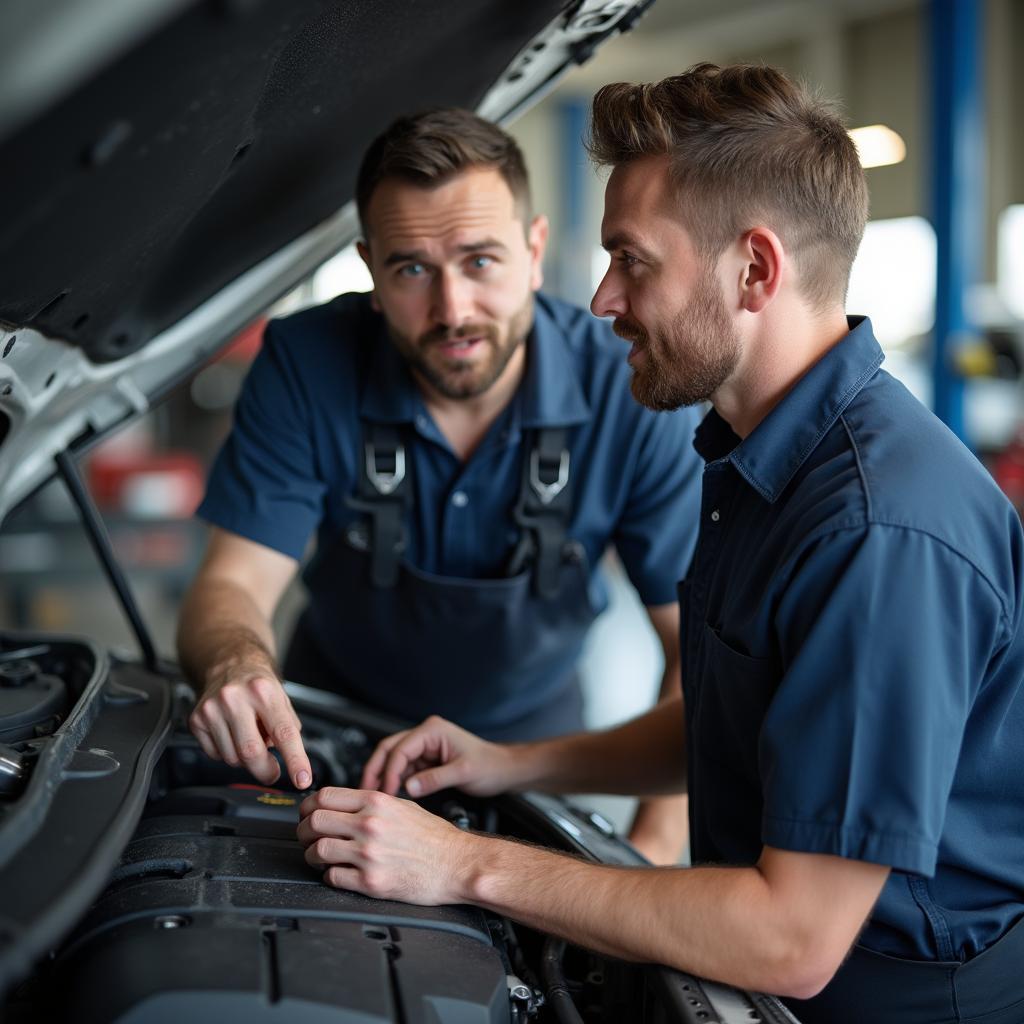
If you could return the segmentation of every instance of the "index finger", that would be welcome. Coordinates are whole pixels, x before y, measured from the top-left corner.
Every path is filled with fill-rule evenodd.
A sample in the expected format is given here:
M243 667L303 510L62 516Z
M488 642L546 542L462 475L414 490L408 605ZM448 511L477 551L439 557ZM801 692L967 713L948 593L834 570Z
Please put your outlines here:
M409 772L409 765L419 757L425 744L423 739L415 730L392 738L393 742L385 747L383 742L373 757L378 758L371 777L369 763L365 773L373 779L373 787L389 795L396 795L404 779Z
M410 730L404 730L387 737L380 742L369 759L365 764L360 785L361 789L379 789L384 765L392 748L409 734Z
M441 743L438 737L433 734L427 726L422 725L404 734L385 754L386 761L383 767L383 782L380 788L387 794L396 795L402 783L415 768L424 766L419 762L444 764L444 758L439 756Z
M301 740L301 723L282 687L278 685L260 693L260 718L264 729L283 758L289 776L294 786L299 790L308 788L312 781L311 765Z
M287 714L282 714L269 724L267 730L286 765L289 776L296 788L301 790L309 787L312 780L311 764L301 739L301 724L290 707Z

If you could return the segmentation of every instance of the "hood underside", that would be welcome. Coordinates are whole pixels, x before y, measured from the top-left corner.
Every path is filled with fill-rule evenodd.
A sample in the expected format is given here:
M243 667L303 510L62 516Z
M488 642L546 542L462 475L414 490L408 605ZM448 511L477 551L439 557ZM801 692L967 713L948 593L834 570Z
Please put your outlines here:
M629 26L650 0L525 0L424 0L401 4L383 0L167 0L135 5L130 19L122 2L42 0L33 13L15 8L0 16L8 51L17 56L0 75L0 139L4 146L4 187L0 192L0 389L0 515L51 476L54 451L82 446L139 411L358 232L350 202L358 165L367 143L396 115L433 106L458 104L503 122L544 93L571 64L586 59L603 39ZM66 37L78 30L85 58Z

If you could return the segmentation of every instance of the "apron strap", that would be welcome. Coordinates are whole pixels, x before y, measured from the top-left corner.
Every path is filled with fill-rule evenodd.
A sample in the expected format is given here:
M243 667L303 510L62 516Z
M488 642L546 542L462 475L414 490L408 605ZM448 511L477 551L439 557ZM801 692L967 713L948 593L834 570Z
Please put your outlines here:
M524 445L523 468L519 496L513 511L513 518L522 529L522 536L510 559L507 570L509 576L516 575L533 562L533 587L539 596L549 599L558 595L568 522L572 506L572 494L570 472L570 453L567 446L567 429L560 428L540 428L533 432L529 445Z
M401 552L404 547L403 522L405 508L411 489L411 465L400 429L396 425L363 422L363 449L357 495L346 499L349 506L368 514L370 521L369 549L371 557L371 583L376 588L390 588L397 582Z
M506 569L509 576L517 575L532 564L534 590L545 599L557 597L572 503L570 464L566 427L535 429L524 450L520 490L512 515L523 532ZM404 546L403 519L411 491L411 461L400 428L391 424L363 422L364 445L357 494L346 499L349 506L370 516L368 547L371 556L371 582L375 588L391 588L397 581L401 556Z

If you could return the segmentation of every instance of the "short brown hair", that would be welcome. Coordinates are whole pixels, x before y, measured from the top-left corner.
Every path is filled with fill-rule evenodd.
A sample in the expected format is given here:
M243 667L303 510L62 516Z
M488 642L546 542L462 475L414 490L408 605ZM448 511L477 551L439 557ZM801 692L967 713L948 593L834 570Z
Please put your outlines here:
M386 179L395 178L426 188L442 185L461 172L476 167L492 167L498 171L508 186L523 216L525 228L530 218L530 189L524 158L515 140L498 126L465 109L441 108L399 118L371 143L363 158L357 178L356 197L358 212L365 234L367 207L377 186Z
M615 83L601 88L594 100L588 151L599 165L616 166L644 156L669 155L680 202L682 220L707 258L717 257L730 242L765 216L795 259L803 295L817 311L844 300L850 272L864 230L868 208L867 186L855 146L836 111L776 68L753 65L718 66L705 62L654 84Z

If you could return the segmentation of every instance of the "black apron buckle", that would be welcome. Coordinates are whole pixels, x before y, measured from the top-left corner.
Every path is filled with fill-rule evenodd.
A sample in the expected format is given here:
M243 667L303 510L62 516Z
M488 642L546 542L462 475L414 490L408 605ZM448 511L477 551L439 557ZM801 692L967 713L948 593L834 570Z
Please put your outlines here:
M560 570L565 556L567 528L571 512L570 453L567 446L567 431L563 428L540 428L533 436L528 455L523 460L524 468L519 497L512 516L522 530L522 536L509 561L507 573L515 576L533 561L533 589L542 598L551 599L557 596L561 582Z
M364 456L357 495L346 499L349 506L369 515L369 542L371 583L376 588L394 587L398 579L401 552L404 548L403 525L405 507L409 486L405 446L396 427L383 424L366 424L367 436L364 445Z

